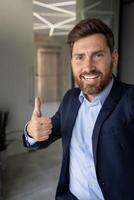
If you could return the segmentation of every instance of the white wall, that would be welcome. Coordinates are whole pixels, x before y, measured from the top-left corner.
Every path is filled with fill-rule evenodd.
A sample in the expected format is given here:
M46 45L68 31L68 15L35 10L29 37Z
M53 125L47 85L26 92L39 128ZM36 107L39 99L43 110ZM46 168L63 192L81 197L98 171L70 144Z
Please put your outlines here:
M14 134L9 135L8 138L14 140L15 136L21 139L21 132L18 133L18 130L21 131L24 125L29 118L30 114L32 110L32 106L30 104L30 98L32 86L32 72L34 67L33 65L34 61L33 54L33 33L32 26L33 22L32 15L32 1L26 0L5 0L0 2L0 109L4 110L8 108L10 113L8 127L7 132L17 131L17 136Z

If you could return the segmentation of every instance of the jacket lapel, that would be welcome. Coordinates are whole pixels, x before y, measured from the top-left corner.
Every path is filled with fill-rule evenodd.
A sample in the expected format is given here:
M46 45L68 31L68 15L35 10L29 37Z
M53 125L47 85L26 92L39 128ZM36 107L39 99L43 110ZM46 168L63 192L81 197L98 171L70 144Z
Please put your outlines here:
M97 147L98 141L100 130L104 122L108 117L114 109L116 106L118 101L119 101L121 94L122 84L115 79L114 82L112 89L109 95L104 103L98 116L94 127L92 139L93 145L93 153L95 165L96 167L97 161Z
M66 127L64 127L64 139L62 136L63 144L63 157L61 173L61 179L63 184L59 186L60 190L64 187L67 191L67 189L69 185L69 156L70 148L69 148L72 135L73 129L76 119L79 108L81 104L80 103L78 96L79 94L75 96L71 102L69 102L67 107L66 114L64 119L66 123L65 122Z
M73 129L75 123L79 108L81 104L79 100L78 95L74 98L74 99L72 103L69 105L71 105L70 109L68 109L69 114L68 112L67 116L69 116L66 118L69 118L67 126L67 134L65 136L65 141L66 141L64 145L65 145L65 148L64 149L66 153L68 149L69 151L69 147L72 135Z

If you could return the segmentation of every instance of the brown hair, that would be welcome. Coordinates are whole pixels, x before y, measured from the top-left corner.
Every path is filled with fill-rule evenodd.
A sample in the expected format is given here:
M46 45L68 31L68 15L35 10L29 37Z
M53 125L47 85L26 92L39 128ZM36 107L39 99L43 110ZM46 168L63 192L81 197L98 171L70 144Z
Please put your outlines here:
M113 51L114 47L114 36L112 30L104 23L99 19L93 18L89 18L81 21L71 30L68 36L68 43L70 47L72 54L72 49L75 42L80 39L85 37L88 36L99 33L104 35L106 39L107 43L108 46L111 52Z

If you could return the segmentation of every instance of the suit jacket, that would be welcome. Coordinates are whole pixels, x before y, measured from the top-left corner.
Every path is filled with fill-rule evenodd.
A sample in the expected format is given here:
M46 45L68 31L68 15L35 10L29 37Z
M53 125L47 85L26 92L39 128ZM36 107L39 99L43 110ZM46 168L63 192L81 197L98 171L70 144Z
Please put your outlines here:
M115 78L113 86L109 95L105 101L103 105L97 118L93 132L92 138L93 148L93 153L97 177L100 187L104 196L105 200L134 200L134 86L119 82ZM76 199L69 191L69 150L72 132L75 122L80 105L79 99L78 98L80 91L77 87L68 91L64 97L62 102L57 112L52 118L53 129L50 137L47 141L43 142L37 142L33 147L42 148L46 147L50 144L59 138L62 138L63 154L62 164L60 176L56 194L56 200L71 200ZM27 146L25 139L24 140L24 145Z

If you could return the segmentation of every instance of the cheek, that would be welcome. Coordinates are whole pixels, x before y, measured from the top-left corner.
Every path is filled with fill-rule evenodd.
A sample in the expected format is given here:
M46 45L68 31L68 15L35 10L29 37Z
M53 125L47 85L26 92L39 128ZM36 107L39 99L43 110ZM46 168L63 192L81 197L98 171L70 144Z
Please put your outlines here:
M74 76L79 76L80 72L81 74L81 68L80 70L77 66L73 65L72 66L72 71Z
M112 69L113 64L111 60L109 60L104 62L103 62L100 68L100 71L104 74L109 73Z
M80 74L78 71L74 70L73 72L73 76L79 78Z

